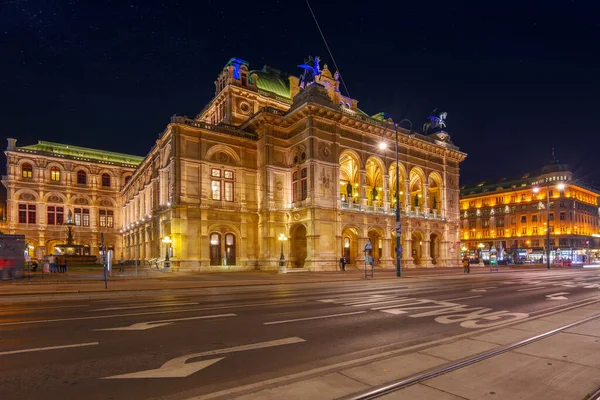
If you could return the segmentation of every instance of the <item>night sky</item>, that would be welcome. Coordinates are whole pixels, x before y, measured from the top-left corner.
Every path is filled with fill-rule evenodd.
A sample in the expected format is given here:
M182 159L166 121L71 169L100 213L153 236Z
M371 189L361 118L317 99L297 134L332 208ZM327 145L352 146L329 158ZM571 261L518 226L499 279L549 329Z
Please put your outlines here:
M538 169L550 159L553 144L559 161L571 164L573 170L590 183L600 186L597 164L600 141L599 131L600 55L600 4L596 1L417 1L355 2L311 0L312 5L350 93L368 115L386 110L394 119L409 118L419 132L428 113L436 107L448 112L447 129L456 145L470 155L461 167L461 182L466 183ZM296 67L309 55L319 55L334 72L334 66L304 0L241 1L147 0L132 1L0 0L0 120L4 136L17 138L19 146L46 140L140 155L147 153L173 114L195 116L214 95L214 79L231 56L249 61L252 70L267 64L298 76L302 71Z

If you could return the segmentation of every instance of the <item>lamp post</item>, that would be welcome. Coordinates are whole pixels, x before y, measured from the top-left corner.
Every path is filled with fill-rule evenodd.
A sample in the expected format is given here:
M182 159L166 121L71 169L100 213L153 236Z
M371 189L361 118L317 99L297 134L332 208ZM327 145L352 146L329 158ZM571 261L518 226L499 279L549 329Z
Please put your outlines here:
M546 237L546 253L547 261L546 259L547 269L551 269L550 258L550 247L551 249L550 242L550 200L549 185L546 185L546 210L547 214ZM561 182L556 185L556 188L560 191L564 190L565 184ZM536 194L540 192L540 187L534 187L532 191Z
M284 233L281 233L278 238L281 244L281 250L279 262L279 268L278 272L281 273L286 273L285 267L284 246L284 242L288 240Z
M402 265L401 256L402 252L401 241L401 235L402 231L400 215L400 208L399 171L398 140L398 127L400 123L407 121L410 125L409 135L412 130L412 124L410 120L406 119L402 119L401 121L394 125L395 129L395 138L396 174L396 188L395 192L396 198L396 246L396 277L402 277ZM383 142L379 144L380 149L384 149L387 148L387 144Z
M170 248L172 241L170 237L168 236L167 236L162 239L163 244L164 242L166 246L166 253L164 265L164 268L170 268L170 257L169 259Z

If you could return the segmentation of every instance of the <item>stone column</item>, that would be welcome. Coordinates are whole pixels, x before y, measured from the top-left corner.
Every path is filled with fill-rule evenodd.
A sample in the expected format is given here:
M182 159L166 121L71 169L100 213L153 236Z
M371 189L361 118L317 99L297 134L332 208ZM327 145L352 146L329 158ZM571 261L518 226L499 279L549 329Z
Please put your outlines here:
M388 236L383 238L382 239L383 243L382 250L382 254L380 262L382 268L394 268L394 259L391 255L391 249L395 248L395 240L392 244L392 239Z
M383 178L383 198L381 199L380 200L379 204L383 206L386 212L390 209L391 199L393 198L393 194L390 193L389 180L389 175L384 173Z
M428 201L429 197L429 185L428 183L424 183L423 188L423 205L422 209L426 216L430 215L429 214L429 209L430 209Z
M409 228L404 232L404 237L402 238L403 242L402 263L403 267L410 268L415 268L414 261L412 254L412 234Z
M406 178L405 182L404 197L404 201L405 209L406 209L408 213L412 208L412 206L410 196L410 180Z
M432 262L431 251L430 245L431 247L431 241L429 237L428 237L423 240L422 251L421 263L423 267L431 267L433 266Z
M359 186L360 190L359 195L359 201L363 209L367 207L367 203L368 201L366 191L366 170L361 170L360 173L360 181Z

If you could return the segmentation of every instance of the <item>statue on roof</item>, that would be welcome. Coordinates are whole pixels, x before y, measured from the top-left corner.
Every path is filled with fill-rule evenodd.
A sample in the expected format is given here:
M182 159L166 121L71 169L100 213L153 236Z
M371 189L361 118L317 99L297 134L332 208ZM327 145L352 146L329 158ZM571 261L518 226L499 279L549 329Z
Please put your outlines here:
M445 121L447 116L447 112L438 112L438 109L436 107L430 114L427 118L423 126L423 134L437 133L444 130L446 127Z
M304 88L311 84L315 82L317 77L321 74L319 63L320 63L320 59L317 55L313 60L313 56L309 56L307 60L305 60L303 64L297 66L304 69L304 71L300 78L299 83L299 87Z

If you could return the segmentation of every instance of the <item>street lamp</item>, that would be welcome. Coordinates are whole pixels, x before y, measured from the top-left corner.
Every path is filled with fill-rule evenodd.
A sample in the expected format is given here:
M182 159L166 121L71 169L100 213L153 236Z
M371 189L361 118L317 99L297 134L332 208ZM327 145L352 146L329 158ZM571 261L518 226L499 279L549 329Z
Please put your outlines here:
M170 237L168 236L167 236L162 239L162 242L166 244L166 253L164 265L165 268L169 268L170 266L170 260L169 258L170 248L172 241Z
M399 171L398 140L398 126L403 122L408 122L410 125L409 135L412 131L412 122L407 119L403 119L394 125L395 131L395 144L396 166L396 194L395 192L396 200L396 274L397 277L402 277L402 272L401 255L402 253L401 240L402 226L401 228L400 209ZM387 144L383 142L379 144L379 148L383 150L387 148Z
M549 189L550 185L546 185L546 209L547 213L546 240L546 249L547 265L547 269L551 269L550 258L550 200L550 196ZM559 182L556 187L559 191L563 191L565 189L565 185L563 182ZM534 187L532 191L536 194L540 192L540 187Z
M284 242L288 240L284 233L281 233L278 238L281 244L281 250L279 262L279 273L285 273L285 267L284 246Z

